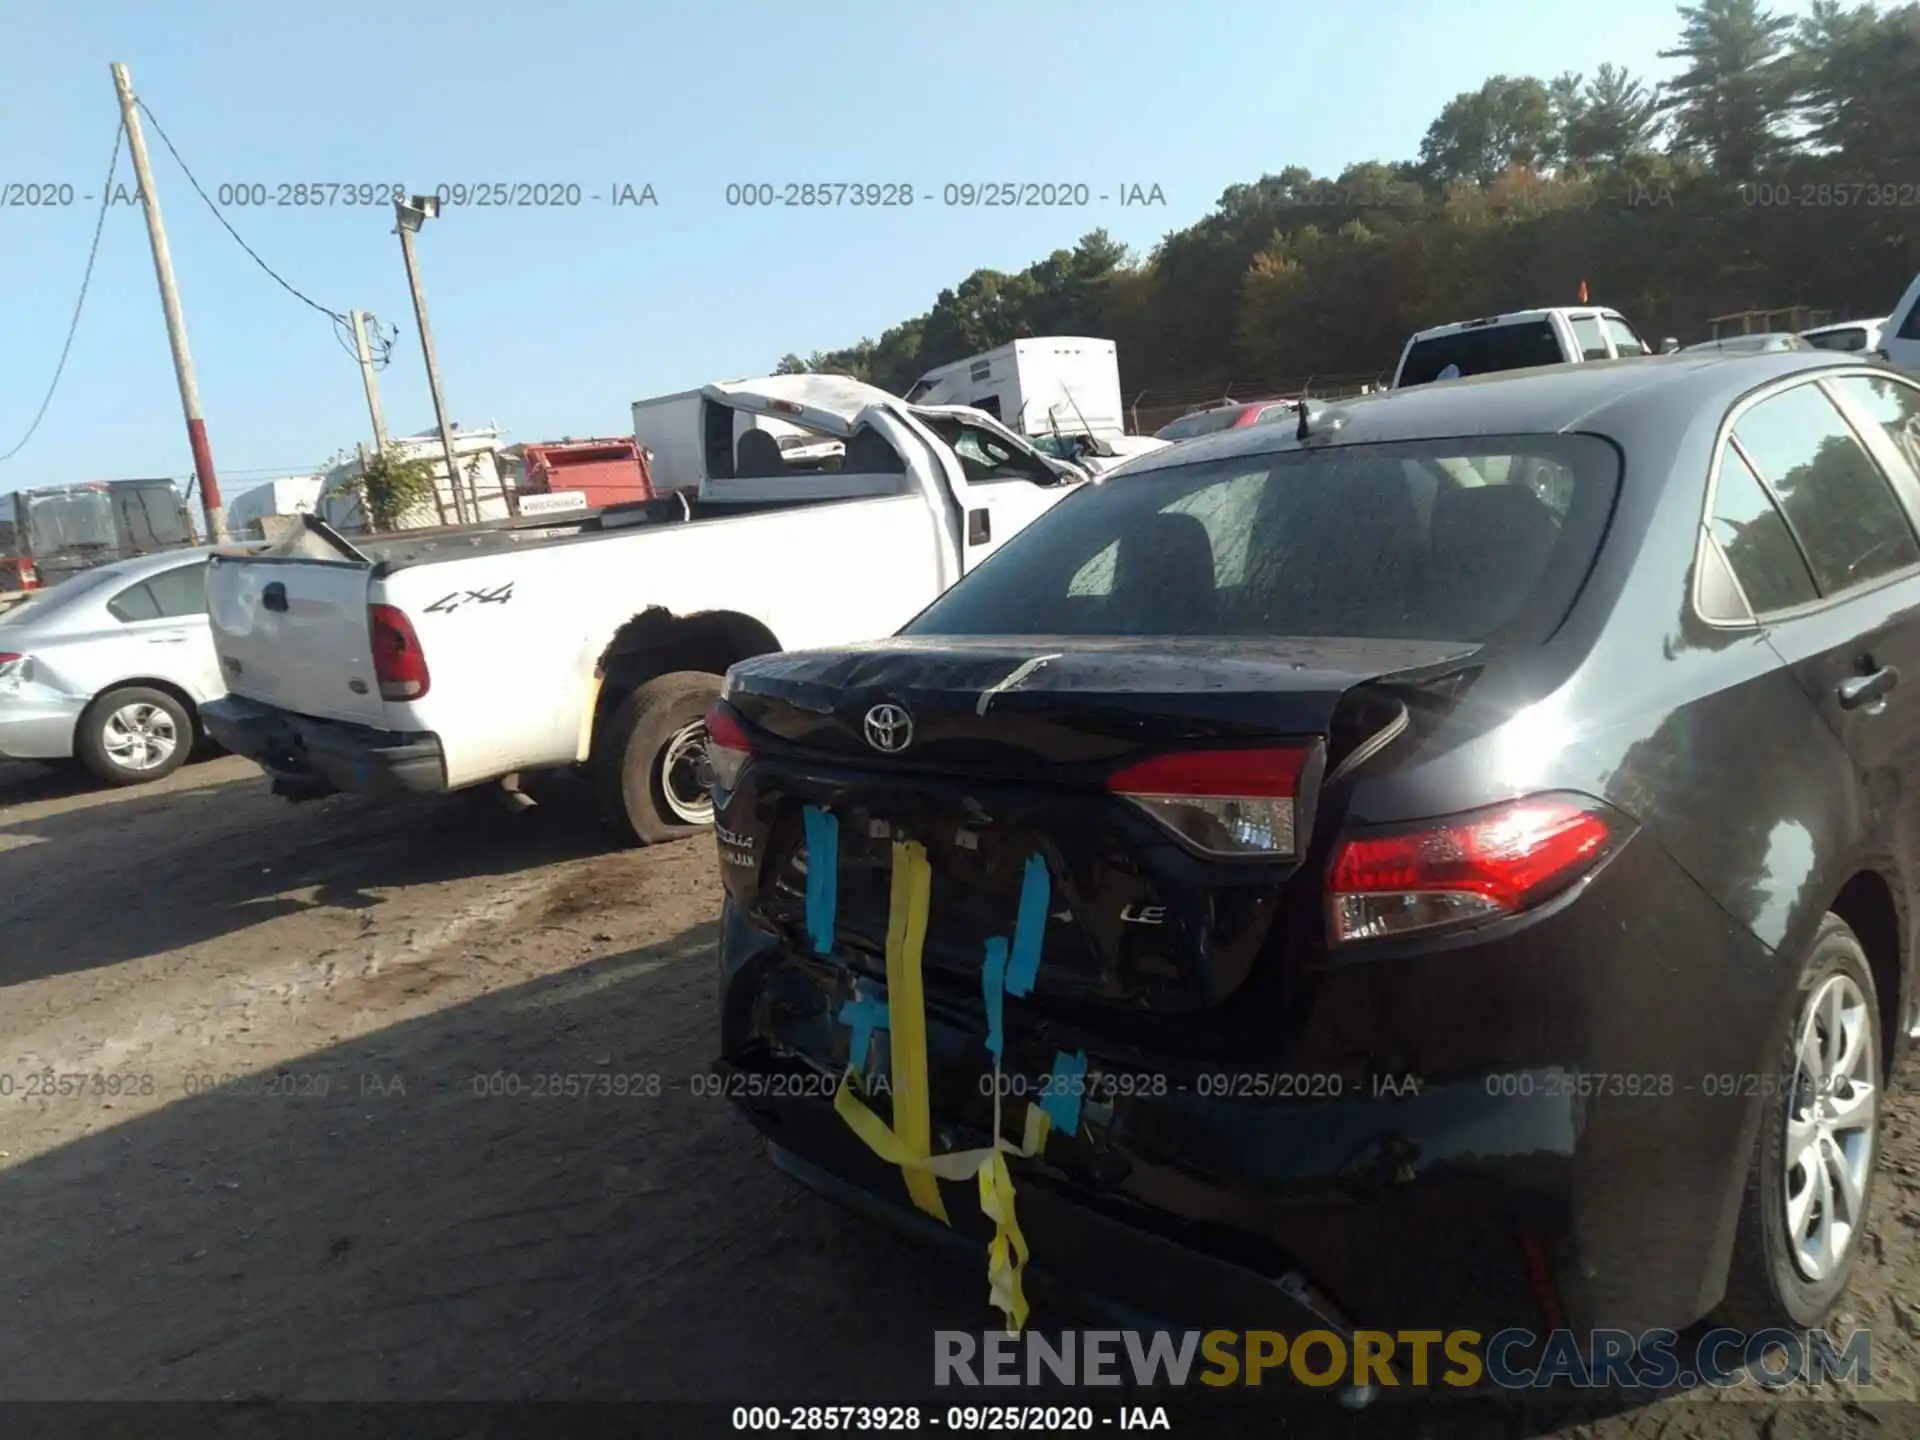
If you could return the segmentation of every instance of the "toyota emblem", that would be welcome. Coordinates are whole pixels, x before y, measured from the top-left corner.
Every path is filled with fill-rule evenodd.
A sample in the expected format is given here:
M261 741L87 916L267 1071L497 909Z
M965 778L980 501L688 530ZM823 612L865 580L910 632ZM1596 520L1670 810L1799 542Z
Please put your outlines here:
M913 723L909 714L898 705L884 703L872 707L865 716L864 727L868 743L877 750L888 753L898 753L908 747L913 737Z

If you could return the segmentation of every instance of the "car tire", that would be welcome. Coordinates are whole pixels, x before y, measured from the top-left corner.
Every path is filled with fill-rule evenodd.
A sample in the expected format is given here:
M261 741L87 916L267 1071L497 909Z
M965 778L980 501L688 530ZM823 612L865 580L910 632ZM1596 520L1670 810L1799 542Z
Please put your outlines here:
M1871 966L1857 936L1841 918L1828 912L1812 940L1799 977L1791 1020L1761 1078L1765 1098L1730 1263L1725 1297L1716 1319L1750 1334L1773 1328L1804 1330L1820 1326L1848 1288L1868 1224L1879 1152L1885 1056L1878 997ZM1829 1060L1834 1014L1842 1015L1841 1036L1858 1031L1858 1051L1844 1038L1839 1042L1840 1072L1810 1087L1800 1083L1809 1071L1800 1058L1810 1044ZM1822 1220L1847 1222L1844 1243L1827 1252L1811 1248ZM1790 1123L1812 1114L1813 1148L1803 1150L1791 1136ZM1859 1176L1857 1203L1849 1203L1842 1173ZM1807 1194L1812 1191L1806 1209L1796 1211L1795 1197Z
M96 698L83 714L76 729L75 755L97 779L117 787L152 783L174 773L186 762L196 743L196 727L188 706L171 694L150 687L131 686L114 689Z
M639 686L608 716L595 747L595 781L603 817L625 844L653 844L694 835L712 825L712 802L705 789L705 717L720 695L721 676L701 672L673 672Z

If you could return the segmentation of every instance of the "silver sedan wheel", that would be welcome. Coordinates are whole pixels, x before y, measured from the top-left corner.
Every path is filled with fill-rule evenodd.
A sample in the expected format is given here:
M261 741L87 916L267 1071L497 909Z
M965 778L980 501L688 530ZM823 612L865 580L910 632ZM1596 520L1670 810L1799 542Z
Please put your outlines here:
M165 709L146 702L135 702L122 707L108 716L103 729L102 747L115 764L129 771L142 772L158 768L169 761L178 747L179 738L173 718Z
M1818 1283L1831 1277L1846 1263L1864 1221L1863 1199L1875 1159L1878 1063L1875 1017L1865 996L1852 977L1832 975L1812 993L1799 1015L1793 1081L1787 1103L1784 1191L1787 1234L1797 1268L1805 1279Z

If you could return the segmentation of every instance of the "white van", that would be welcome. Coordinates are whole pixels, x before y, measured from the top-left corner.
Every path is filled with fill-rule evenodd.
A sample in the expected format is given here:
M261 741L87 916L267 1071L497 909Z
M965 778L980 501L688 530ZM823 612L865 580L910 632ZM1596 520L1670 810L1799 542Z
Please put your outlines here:
M1025 437L1059 434L1081 434L1111 439L1126 435L1115 342L1106 339L1055 336L1020 339L990 351L929 370L907 393L908 404L926 406L965 406L988 413L1014 432Z

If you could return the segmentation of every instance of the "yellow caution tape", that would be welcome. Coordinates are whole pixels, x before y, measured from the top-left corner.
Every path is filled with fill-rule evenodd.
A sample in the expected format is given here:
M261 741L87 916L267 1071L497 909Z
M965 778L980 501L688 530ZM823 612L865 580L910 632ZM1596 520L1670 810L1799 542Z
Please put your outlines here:
M922 844L896 841L892 846L892 877L886 959L892 1066L894 1132L907 1154L915 1160L929 1156L931 1144L930 1102L926 1046L926 1022L921 967L930 895L931 869ZM909 1165L904 1171L908 1192L917 1208L946 1224L950 1224L936 1180L925 1171Z
M1006 1155L1031 1158L1040 1154L1051 1131L1051 1117L1037 1105L1028 1105L1021 1144L1014 1146L1001 1137L1001 1060L995 1054L993 1143L990 1147L932 1156L925 1006L921 971L932 875L923 846L913 841L893 844L893 866L886 959L894 1126L886 1125L858 1098L852 1064L838 1088L834 1110L878 1157L902 1170L910 1197L919 1209L950 1226L937 1181L977 1178L982 1213L996 1225L989 1247L989 1301L1006 1314L1013 1333L1022 1330L1029 1313L1021 1276L1030 1254L1015 1214L1015 1193Z

